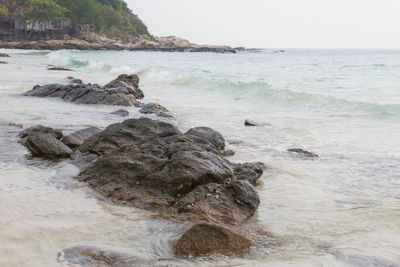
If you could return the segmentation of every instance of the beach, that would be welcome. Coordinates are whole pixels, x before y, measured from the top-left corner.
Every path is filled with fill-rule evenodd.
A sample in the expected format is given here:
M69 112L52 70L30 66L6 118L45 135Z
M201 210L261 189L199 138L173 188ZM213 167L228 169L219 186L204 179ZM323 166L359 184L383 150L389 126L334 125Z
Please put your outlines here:
M297 266L361 266L355 264L366 262L380 266L387 262L400 262L400 242L396 237L400 235L400 138L399 50L284 50L264 50L231 54L112 51L85 51L69 50L51 51L0 49L11 57L0 59L8 64L0 64L0 198L2 203L0 265L11 266L68 266L57 256L62 250L75 246L92 246L134 255L143 266L219 266L223 265L288 266L295 262ZM246 255L227 257L221 256L187 259L177 258L172 251L173 243L182 232L180 224L161 218L152 211L115 205L101 198L93 190L74 179L79 172L78 168L68 163L33 160L26 156L29 152L18 143L18 134L22 129L8 124L21 124L25 128L39 124L63 130L66 134L92 126L103 128L113 123L122 122L124 118L110 114L121 106L75 104L58 99L20 96L35 86L61 82L68 76L103 85L122 74L137 74L147 102L157 102L171 111L173 118L169 119L183 132L195 126L208 126L220 132L227 141L227 148L236 152L230 159L235 162L262 162L267 166L256 186L261 202L250 222L262 225L274 234L274 246L254 247ZM142 115L137 107L123 107L130 112L129 118L147 117L160 120L156 115ZM287 150L298 147L317 154L318 158L309 158ZM66 68L72 71L47 71L49 65ZM245 119L256 121L260 126L245 127Z

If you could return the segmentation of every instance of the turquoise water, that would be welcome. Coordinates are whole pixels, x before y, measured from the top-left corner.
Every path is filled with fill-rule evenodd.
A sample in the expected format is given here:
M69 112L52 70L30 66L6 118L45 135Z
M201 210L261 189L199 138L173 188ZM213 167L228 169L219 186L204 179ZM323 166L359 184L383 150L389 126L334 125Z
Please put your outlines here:
M24 266L66 265L56 260L57 253L65 248L77 245L90 245L134 254L154 264L160 258L167 258L166 266L218 266L223 265L288 266L357 266L339 255L360 255L375 267L371 256L396 262L400 260L400 202L400 51L380 50L288 50L284 53L274 53L268 50L256 53L245 52L236 54L80 51L39 52L35 51L3 50L13 57L4 59L10 64L0 66L0 123L16 122L26 125L42 124L60 128L68 132L90 125L104 126L122 120L108 114L119 107L77 105L53 99L26 98L17 96L35 85L61 81L67 76L74 76L88 82L104 84L122 73L138 73L147 102L156 101L171 110L175 117L175 123L183 130L196 126L210 126L223 133L232 149L237 152L232 161L262 161L269 167L258 186L261 202L258 212L252 220L262 224L275 234L280 241L279 247L257 248L245 257L203 259L190 261L176 260L171 253L171 243L179 232L179 226L154 219L152 214L143 211L111 206L96 199L88 189L83 188L71 178L78 170L62 164L50 164L32 163L24 158L26 151L16 143L17 128L0 126L0 212L4 215L0 219L0 264ZM286 150L293 147L301 147L319 154L319 160L305 160L289 154ZM245 119L252 119L268 126L247 129L243 124ZM48 64L70 68L70 72L46 71ZM136 108L129 108L132 117L140 116Z

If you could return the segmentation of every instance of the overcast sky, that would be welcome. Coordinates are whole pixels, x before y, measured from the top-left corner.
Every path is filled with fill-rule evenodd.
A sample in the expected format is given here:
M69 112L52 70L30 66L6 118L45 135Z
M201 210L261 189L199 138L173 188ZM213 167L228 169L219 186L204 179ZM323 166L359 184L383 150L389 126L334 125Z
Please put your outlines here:
M145 22L152 34L159 36L175 35L200 44L225 44L233 46L238 46L272 48L400 48L400 0L245 0L126 0L131 9Z

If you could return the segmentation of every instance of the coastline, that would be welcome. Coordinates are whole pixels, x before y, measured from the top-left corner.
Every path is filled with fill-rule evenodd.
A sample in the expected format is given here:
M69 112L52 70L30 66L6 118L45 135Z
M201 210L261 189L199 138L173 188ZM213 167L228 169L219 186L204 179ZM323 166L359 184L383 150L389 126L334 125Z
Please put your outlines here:
M173 36L163 37L155 37L151 40L141 37L131 38L130 40L124 41L118 38L109 38L95 34L94 34L77 38L67 38L64 40L48 40L26 41L15 41L5 42L0 41L0 48L9 49L21 49L44 50L60 50L64 49L87 50L101 50L120 51L124 50L135 51L150 51L173 52L203 52L226 53L234 53L244 50L244 48L240 48L236 49L229 46L207 45L198 45L181 38Z

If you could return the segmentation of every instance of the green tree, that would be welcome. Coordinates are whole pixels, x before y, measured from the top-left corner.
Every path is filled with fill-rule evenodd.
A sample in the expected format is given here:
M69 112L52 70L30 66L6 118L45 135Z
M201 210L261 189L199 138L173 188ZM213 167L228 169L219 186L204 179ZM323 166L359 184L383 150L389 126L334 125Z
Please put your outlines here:
M86 26L88 26L94 30L99 30L101 25L100 7L98 3L94 0L56 0L58 4L68 10L67 16L71 21L72 25L75 29L80 30Z

